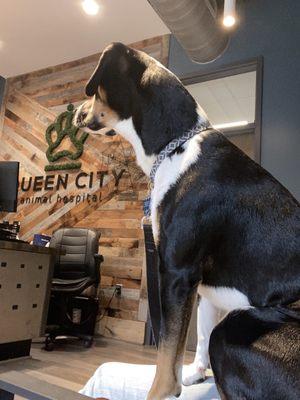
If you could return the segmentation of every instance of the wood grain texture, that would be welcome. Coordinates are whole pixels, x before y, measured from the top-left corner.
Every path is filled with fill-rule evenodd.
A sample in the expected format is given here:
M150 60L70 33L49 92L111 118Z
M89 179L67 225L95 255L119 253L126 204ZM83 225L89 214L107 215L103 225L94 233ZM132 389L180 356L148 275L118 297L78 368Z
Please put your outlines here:
M155 347L144 346L127 342L127 343L118 340L102 337L95 339L95 345L89 349L83 349L82 344L77 341L59 342L53 352L46 352L41 350L42 344L34 344L31 353L33 358L31 361L31 367L26 369L24 372L40 378L41 380L61 386L76 391L80 390L100 365L107 362L119 362L139 364L155 364L157 355ZM193 361L194 353L187 351L185 355L185 363L189 363Z
M21 220L21 238L30 241L35 233L51 234L55 229L66 226L94 228L101 230L100 251L104 256L101 272L103 276L101 286L101 305L105 307L115 284L119 283L123 285L122 297L113 299L105 317L105 329L101 328L104 335L129 341L130 332L135 332L132 340L142 344L147 310L147 303L145 287L144 242L140 222L142 215L142 201L147 193L147 180L135 163L135 156L130 144L119 136L111 137L90 134L84 145L84 151L80 159L82 165L80 170L69 173L68 187L55 190L43 188L36 193L32 187L26 192L19 190L19 204L17 213L6 215L2 213L0 217L12 220ZM72 102L76 105L85 100L84 85L97 64L100 53L84 58L8 79L4 99L0 113L0 160L16 160L21 162L20 176L24 177L26 186L34 176L44 176L43 185L45 181L45 176L53 174L57 176L58 172L44 172L44 168L48 163L45 153L48 147L45 137L46 128L54 122L58 114L66 110L67 104ZM168 61L169 35L152 38L130 45L134 48L145 51L166 65ZM79 172L96 173L107 171L102 187L96 184L84 190L79 190L76 186L76 177ZM97 196L102 198L96 202L84 200L78 203L73 202L56 201L57 198L62 199L66 196L74 196L84 193ZM125 171L116 187L113 173L118 174L124 167ZM72 144L66 140L62 144L64 149L72 149ZM36 197L50 198L54 201L42 203Z
M139 321L130 321L117 318L105 317L100 321L99 328L99 333L103 336L121 340L132 343L142 344L144 343L145 329L145 322Z

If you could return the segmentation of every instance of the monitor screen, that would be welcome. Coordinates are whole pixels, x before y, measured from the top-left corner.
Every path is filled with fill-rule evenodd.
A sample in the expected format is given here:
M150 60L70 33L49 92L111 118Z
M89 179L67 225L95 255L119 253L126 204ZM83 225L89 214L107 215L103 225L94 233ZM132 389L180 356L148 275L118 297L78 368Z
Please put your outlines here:
M15 212L17 209L18 183L19 169L19 162L12 162L0 161L0 211L11 212Z

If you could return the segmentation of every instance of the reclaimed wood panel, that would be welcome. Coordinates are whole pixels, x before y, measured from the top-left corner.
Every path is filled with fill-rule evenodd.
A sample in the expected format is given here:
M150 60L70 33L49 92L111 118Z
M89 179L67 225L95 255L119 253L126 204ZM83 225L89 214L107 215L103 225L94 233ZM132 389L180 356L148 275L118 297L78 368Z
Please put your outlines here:
M145 329L145 322L141 321L133 321L125 320L117 318L109 317L104 317L99 324L98 332L103 335L107 337L129 342L133 343L142 344L144 343Z

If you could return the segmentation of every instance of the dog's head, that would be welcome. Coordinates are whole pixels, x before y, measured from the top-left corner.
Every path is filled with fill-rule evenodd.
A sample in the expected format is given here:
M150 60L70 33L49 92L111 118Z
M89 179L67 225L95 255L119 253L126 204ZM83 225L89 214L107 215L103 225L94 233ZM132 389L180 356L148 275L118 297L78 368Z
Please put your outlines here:
M133 109L137 100L137 86L146 67L139 59L137 52L120 43L114 43L107 47L103 52L96 68L86 86L86 94L90 99L83 103L77 110L75 116L74 121L77 126L88 128L92 131L97 132L106 127L113 129L120 121L128 119L136 113Z
M77 126L88 128L95 133L105 127L116 130L132 143L139 142L145 154L149 156L158 154L165 145L173 139L180 136L194 125L198 118L197 104L175 75L154 59L141 51L136 50L119 43L114 43L107 47L102 54L97 67L86 85L86 94L90 99L83 103L77 110L73 121Z

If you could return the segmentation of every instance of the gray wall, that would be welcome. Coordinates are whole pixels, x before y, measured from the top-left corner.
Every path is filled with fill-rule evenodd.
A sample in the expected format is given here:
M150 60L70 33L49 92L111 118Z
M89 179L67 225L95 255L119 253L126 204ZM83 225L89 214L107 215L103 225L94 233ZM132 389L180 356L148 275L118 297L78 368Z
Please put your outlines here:
M211 68L215 68L256 57L263 56L264 62L262 120L261 164L270 172L300 200L300 22L300 1L290 0L245 0L240 3L238 12L240 19L239 27L233 36L228 49L219 59L210 64L202 65L191 62L187 57L175 38L171 39L170 57L169 68L179 76L194 72L208 72Z

